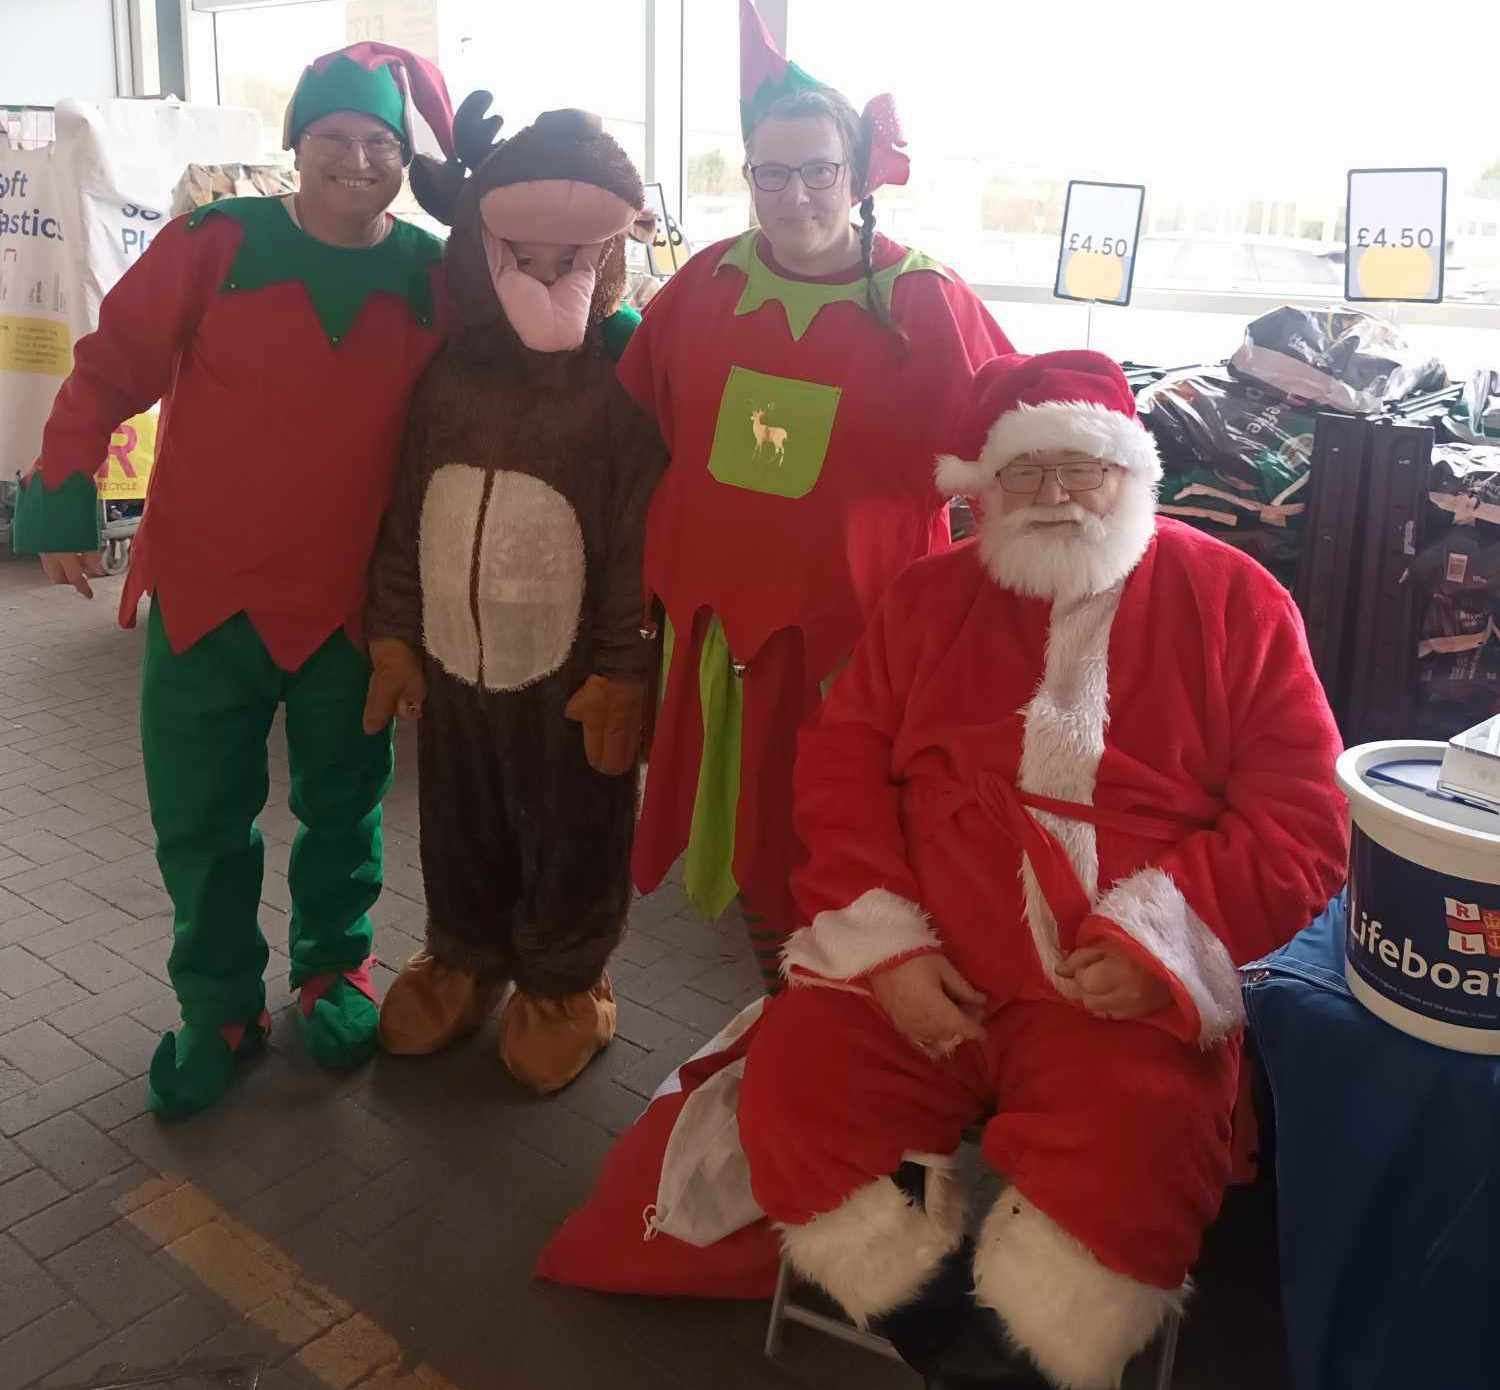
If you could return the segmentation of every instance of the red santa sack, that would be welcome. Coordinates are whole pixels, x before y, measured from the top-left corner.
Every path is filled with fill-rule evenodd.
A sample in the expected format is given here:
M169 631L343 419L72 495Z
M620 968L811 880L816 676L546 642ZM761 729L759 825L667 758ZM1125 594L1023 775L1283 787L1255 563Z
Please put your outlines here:
M587 1204L571 1215L543 1250L534 1269L537 1278L603 1292L733 1299L768 1299L773 1293L781 1258L778 1237L751 1198L734 1120L739 1078L763 1001L756 1001L666 1080L640 1119L622 1135L608 1155Z

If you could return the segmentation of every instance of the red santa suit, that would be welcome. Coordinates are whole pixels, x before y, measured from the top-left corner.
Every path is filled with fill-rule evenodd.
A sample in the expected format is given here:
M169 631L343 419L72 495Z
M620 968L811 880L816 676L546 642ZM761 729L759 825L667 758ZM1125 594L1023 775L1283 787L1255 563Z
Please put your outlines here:
M1005 463L1035 450L1073 449L1125 470L1118 503L1092 540L1014 539L997 515L973 542L915 564L895 583L799 750L795 823L811 857L793 885L805 922L784 953L793 989L770 1004L748 1060L739 1118L757 1200L786 1231L791 1258L866 1321L915 1297L959 1241L958 1229L911 1205L889 1178L910 1151L951 1153L966 1126L984 1117L983 1155L1009 1184L984 1225L973 1260L976 1295L1055 1384L1111 1386L1176 1298L1227 1184L1242 1012L1236 966L1289 940L1327 901L1345 872L1345 809L1332 777L1339 740L1292 602L1272 576L1234 549L1152 513L1159 464L1118 367L1093 353L997 359L981 372L980 395L993 425L977 465L944 460L939 484L981 497ZM917 953L940 951L988 998L984 1041L931 1057L900 1036L868 989L871 976ZM1116 946L1166 982L1172 1005L1137 1022L1093 1017L1056 967L1071 950L1093 942Z

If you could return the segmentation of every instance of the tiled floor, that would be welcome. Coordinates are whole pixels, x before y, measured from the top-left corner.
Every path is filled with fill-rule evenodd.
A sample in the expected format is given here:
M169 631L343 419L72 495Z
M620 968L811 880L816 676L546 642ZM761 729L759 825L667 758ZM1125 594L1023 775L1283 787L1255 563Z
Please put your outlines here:
M136 728L139 633L114 628L118 581L103 581L92 604L43 584L34 563L0 559L0 1390L97 1383L104 1368L153 1369L182 1357L265 1356L264 1388L368 1386L399 1390L571 1390L575 1387L898 1387L914 1383L902 1369L794 1327L779 1365L760 1356L765 1305L605 1298L532 1282L529 1271L546 1236L587 1193L599 1160L665 1074L758 991L737 923L711 928L687 916L675 885L639 902L613 975L621 998L620 1037L580 1082L553 1101L531 1100L509 1081L495 1058L493 1028L470 1044L428 1061L378 1060L352 1077L328 1077L304 1058L286 1008L286 863L290 834L284 755L274 761L263 925L273 948L269 985L282 1004L270 1049L217 1111L169 1128L144 1113L144 1074L157 1035L177 1017L164 972L171 918L153 858ZM1277 1320L1265 1260L1269 1217L1262 1192L1237 1197L1206 1261L1198 1317L1189 1321L1177 1385L1271 1388L1280 1383ZM423 913L411 747L403 746L397 785L387 803L387 889L377 909L377 953L397 966L418 945Z

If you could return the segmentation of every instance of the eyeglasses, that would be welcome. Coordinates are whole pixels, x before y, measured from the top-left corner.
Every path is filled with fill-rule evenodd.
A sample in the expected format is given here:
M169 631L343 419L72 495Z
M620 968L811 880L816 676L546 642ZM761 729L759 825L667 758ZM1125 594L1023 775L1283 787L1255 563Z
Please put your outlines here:
M405 151L402 142L392 135L379 134L365 139L334 133L317 132L306 135L307 141L316 147L321 155L329 159L341 159L352 154L356 147L361 147L368 162L373 165L386 165L400 162Z
M834 187L844 166L842 162L810 161L796 167L775 163L767 163L747 166L747 171L755 187L760 191L774 193L785 190L794 174L800 178L805 188L811 191L822 191Z
M1098 489L1102 484L1110 465L1100 462L1078 462L1052 466L1025 463L1011 464L1001 469L997 477L1004 491L1016 494L1036 494L1041 490L1046 474L1054 474L1062 490L1070 494Z

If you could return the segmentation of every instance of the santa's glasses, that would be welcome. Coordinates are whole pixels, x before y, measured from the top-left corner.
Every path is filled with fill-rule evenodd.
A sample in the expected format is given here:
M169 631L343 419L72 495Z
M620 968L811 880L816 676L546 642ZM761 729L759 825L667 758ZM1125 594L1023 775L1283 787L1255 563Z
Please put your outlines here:
M824 191L834 186L844 165L836 162L810 161L797 167L776 163L765 163L747 166L747 171L756 188L763 192L774 193L785 190L794 174L800 178L805 188L811 191Z
M1100 462L1078 462L1052 466L1028 463L1011 464L1000 470L998 480L1003 490L1016 494L1029 495L1038 493L1042 488L1046 475L1053 474L1062 490L1070 494L1098 489L1102 484L1110 465Z

